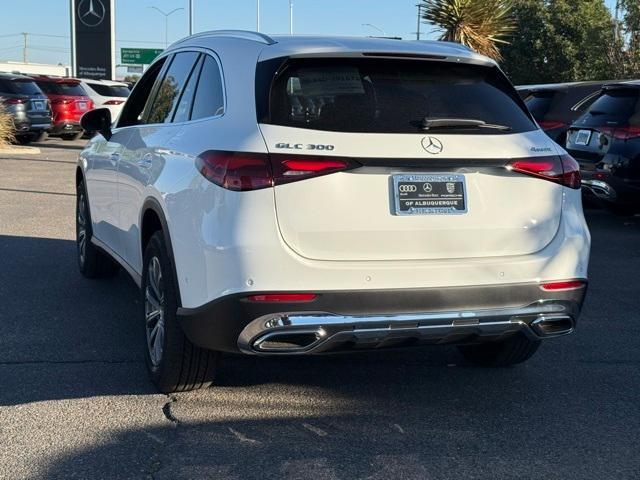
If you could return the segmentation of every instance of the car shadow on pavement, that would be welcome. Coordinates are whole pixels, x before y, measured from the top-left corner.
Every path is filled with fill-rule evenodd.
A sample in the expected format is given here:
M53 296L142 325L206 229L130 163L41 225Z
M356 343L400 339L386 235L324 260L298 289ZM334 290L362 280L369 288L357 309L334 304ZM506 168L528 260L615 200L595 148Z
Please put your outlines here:
M70 150L68 149L79 150L83 150L88 140L86 141L79 145L75 140L74 142L62 141L60 143L52 142L53 141L37 142L31 143L30 146L41 148L48 148Z
M154 391L146 375L140 339L144 338L144 329L138 322L140 305L135 284L122 272L114 279L88 280L81 276L76 263L75 242L71 240L0 235L0 250L2 254L0 265L0 324L4 328L0 341L0 369L3 387L0 391L0 405L11 405L50 399L77 398L98 395L149 393Z

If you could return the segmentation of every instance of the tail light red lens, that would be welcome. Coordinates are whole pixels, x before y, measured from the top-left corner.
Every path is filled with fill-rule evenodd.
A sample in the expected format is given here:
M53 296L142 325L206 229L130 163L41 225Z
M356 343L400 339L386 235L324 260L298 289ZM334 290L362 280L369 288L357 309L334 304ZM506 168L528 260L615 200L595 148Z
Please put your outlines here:
M627 140L635 138L640 138L640 124L635 126L609 127L605 127L599 128L600 132L606 135L612 136L613 138L621 140Z
M586 280L565 280L567 281L562 281L542 283L540 286L543 290L550 291L570 290L584 287L586 284Z
M265 294L249 296L248 299L253 302L282 302L280 303L289 302L307 302L315 300L317 297L317 295L312 293L275 293L273 294Z
M342 171L359 166L356 162L346 159L332 157L310 156L303 155L265 154L223 151L207 151L196 158L196 167L203 176L215 184L227 189L235 191L243 191L259 189Z
M538 121L539 126L544 130L546 131L561 128L568 126L564 123L559 121Z
M537 177L546 180L554 182L570 188L577 189L581 188L581 178L579 164L569 155L555 156L534 157L522 159L516 159L510 162L507 168L513 171Z
M20 104L24 104L29 100L26 98L9 98L5 100L6 105L7 104L14 104L12 105Z
M207 151L196 158L196 167L203 176L215 184L227 189L237 191L255 190L272 186L273 181L269 165L269 158L267 154L246 153L225 151Z
M54 105L68 105L72 103L72 101L68 99L58 99L60 98L51 100L51 104Z

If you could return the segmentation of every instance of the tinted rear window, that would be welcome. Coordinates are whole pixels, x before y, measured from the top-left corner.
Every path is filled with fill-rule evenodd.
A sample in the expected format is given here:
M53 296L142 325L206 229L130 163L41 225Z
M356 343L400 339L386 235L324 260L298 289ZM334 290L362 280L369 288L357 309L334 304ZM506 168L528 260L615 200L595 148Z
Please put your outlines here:
M594 126L600 126L608 124L616 124L620 125L629 124L635 125L640 124L640 96L639 98L640 89L615 89L615 90L605 90L591 106L587 114L578 123L579 125Z
M0 79L0 92L3 92L11 94L34 95L37 95L42 93L38 86L32 81L12 80Z
M530 95L526 98L525 103L534 117L537 121L543 120L545 116L548 112L553 102L554 92L537 92Z
M66 83L44 82L37 82L38 86L41 88L44 93L56 95L83 96L87 94L79 83Z
M97 93L98 95L110 97L128 97L130 90L125 86L114 86L87 82L87 85Z
M515 90L496 68L423 61L352 59L302 59L289 62L274 81L270 92L268 112L260 121L284 126L333 131L384 133L422 133L421 125L424 118L460 118L481 120L487 123L509 126L512 133L533 130L537 128L526 113ZM466 128L458 131L462 133L477 133L496 134L497 130Z

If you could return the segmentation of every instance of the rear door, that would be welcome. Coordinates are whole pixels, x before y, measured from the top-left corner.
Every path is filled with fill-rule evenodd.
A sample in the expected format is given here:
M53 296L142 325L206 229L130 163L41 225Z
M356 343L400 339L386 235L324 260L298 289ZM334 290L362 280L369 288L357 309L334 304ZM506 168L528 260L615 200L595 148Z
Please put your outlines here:
M592 104L587 113L578 119L568 132L567 145L567 150L580 164L582 170L589 171L595 170L600 162L608 155L614 153L617 148L630 139L640 137L640 129L638 119L640 115L640 88L616 86L605 88L597 100Z
M514 89L496 68L428 61L352 59L297 59L279 67L266 101L261 102L258 85L258 111L260 127L271 156L292 166L297 159L342 158L361 166L354 169L275 186L277 220L284 241L302 257L319 260L418 260L528 254L545 248L558 230L562 201L562 186L511 172L503 167L513 158L557 155L553 142L536 127ZM484 121L488 126L425 127L425 119Z

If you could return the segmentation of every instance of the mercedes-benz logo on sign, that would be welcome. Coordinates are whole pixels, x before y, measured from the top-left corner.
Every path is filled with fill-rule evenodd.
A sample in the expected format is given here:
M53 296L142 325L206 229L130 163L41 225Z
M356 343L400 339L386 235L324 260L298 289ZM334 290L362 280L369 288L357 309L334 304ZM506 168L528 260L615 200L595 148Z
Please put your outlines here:
M423 147L428 153L433 154L437 154L441 153L443 149L443 145L437 138L433 137L424 137L421 142Z
M106 9L101 0L80 0L78 7L78 18L82 24L88 27L95 27L101 24L105 17Z

